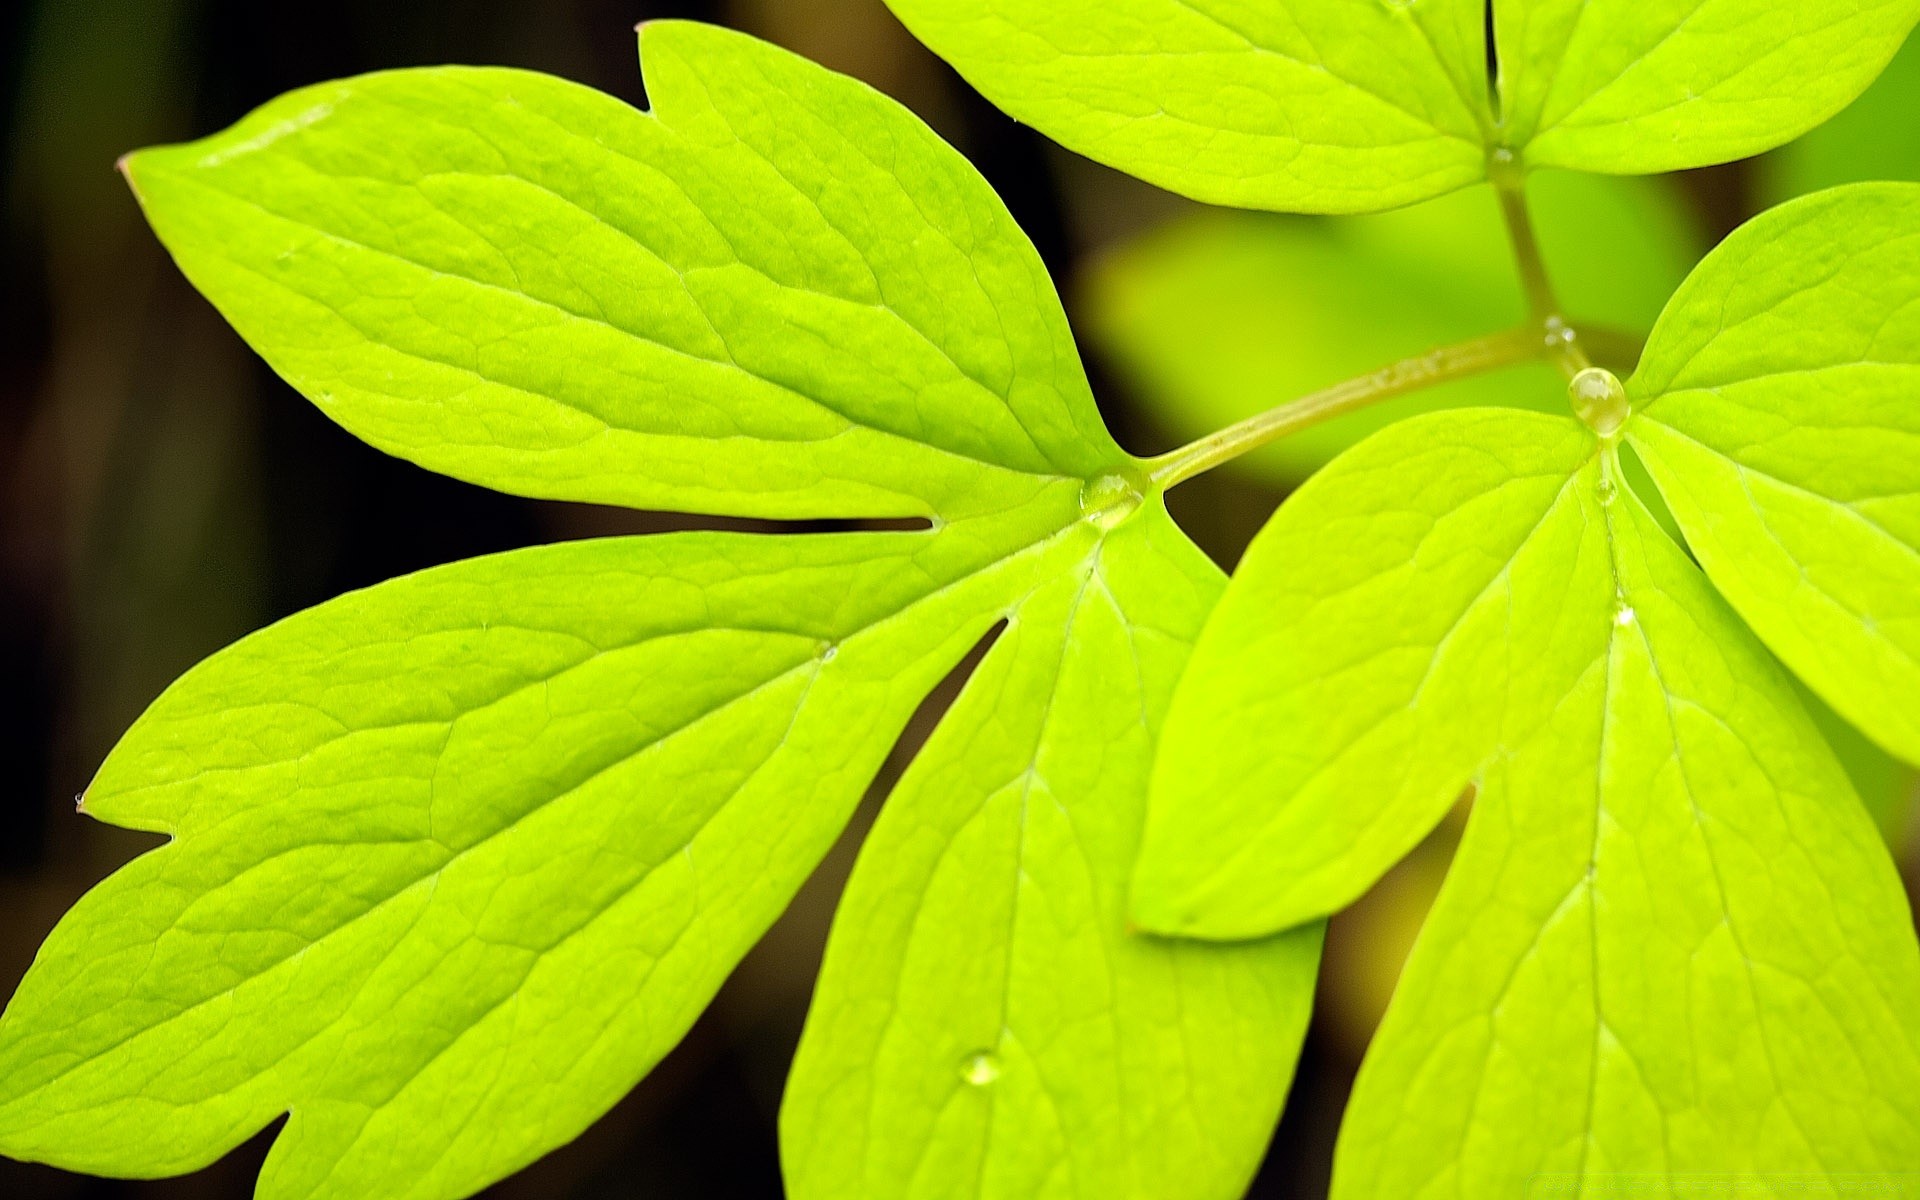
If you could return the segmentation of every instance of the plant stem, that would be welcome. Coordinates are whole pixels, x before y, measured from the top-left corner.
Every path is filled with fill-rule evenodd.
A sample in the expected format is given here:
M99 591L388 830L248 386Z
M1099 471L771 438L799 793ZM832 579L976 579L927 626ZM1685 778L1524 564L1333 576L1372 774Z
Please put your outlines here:
M1372 373L1351 379L1256 415L1147 463L1151 480L1158 487L1167 488L1300 429L1378 401L1436 384L1559 353L1564 348L1549 344L1545 325L1529 325L1446 347L1390 365Z
M1532 319L1540 323L1551 342L1554 359L1568 378L1593 365L1576 330L1566 322L1545 266L1525 197L1523 173L1514 165L1512 153L1498 150L1489 165L1489 176L1497 194Z
M1560 316L1561 309L1546 270L1521 183L1518 178L1499 174L1494 183L1531 317L1540 324Z

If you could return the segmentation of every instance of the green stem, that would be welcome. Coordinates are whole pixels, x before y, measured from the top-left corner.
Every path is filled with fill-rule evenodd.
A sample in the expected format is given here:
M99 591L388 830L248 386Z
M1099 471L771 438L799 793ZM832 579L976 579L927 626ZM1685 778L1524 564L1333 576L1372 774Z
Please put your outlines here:
M1529 325L1446 347L1390 365L1372 373L1346 381L1259 414L1146 463L1153 484L1165 489L1302 428L1391 397L1504 366L1561 353L1564 347L1551 344L1543 325Z
M1512 154L1502 151L1490 162L1489 175L1495 188L1532 319L1540 323L1550 341L1553 357L1569 379L1593 364L1576 330L1566 322L1545 266L1525 197L1523 173L1513 164Z

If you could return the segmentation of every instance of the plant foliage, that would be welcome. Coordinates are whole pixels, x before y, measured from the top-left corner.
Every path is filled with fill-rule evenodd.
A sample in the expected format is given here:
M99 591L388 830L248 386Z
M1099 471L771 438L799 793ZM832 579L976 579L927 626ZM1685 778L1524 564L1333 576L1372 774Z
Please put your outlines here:
M1574 418L1467 409L1414 419L1367 439L1301 488L1256 541L1204 632L1165 729L1134 909L1147 927L1231 939L1312 921L1350 902L1432 827L1472 779L1482 787L1461 851L1364 1067L1343 1129L1335 1196L1405 1195L1440 1177L1467 1194L1498 1194L1510 1179L1595 1172L1813 1174L1912 1170L1920 1160L1920 954L1899 876L1841 769L1766 649L1775 651L1836 708L1909 762L1920 758L1910 725L1920 677L1913 644L1920 593L1920 465L1909 377L1920 367L1920 185L1839 188L1777 209L1742 228L1698 268L1665 311L1616 410L1585 426ZM1623 447L1645 459L1706 574L1661 532L1622 476Z
M261 1178L261 1197L463 1197L578 1134L670 1048L829 847L921 697L998 623L1006 627L884 812L849 886L785 1109L794 1195L910 1195L932 1171L981 1195L1030 1195L1050 1178L1111 1196L1234 1195L1251 1172L1283 1096L1308 1009L1317 931L1231 951L1127 937L1123 913L1155 731L1191 640L1222 583L1102 427L1051 285L1030 245L971 167L901 108L870 90L740 34L663 22L643 28L651 114L556 79L512 71L444 69L384 73L292 93L207 141L133 155L126 169L154 225L185 271L268 361L331 416L377 446L449 474L522 494L766 517L922 517L929 529L796 535L694 533L548 546L445 567L347 596L264 630L185 675L127 734L84 797L92 816L173 837L89 894L56 929L0 1025L0 1149L106 1175L195 1169L290 1112Z
M843 898L781 1114L783 1162L793 1196L1227 1200L1247 1183L1284 1095L1309 1009L1323 918L1356 897L1477 785L1467 839L1359 1080L1338 1153L1336 1196L1511 1196L1546 1182L1737 1171L1767 1181L1920 1170L1920 946L1888 855L1786 670L1892 754L1920 761L1920 185L1852 185L1788 204L1739 231L1678 287L1627 385L1587 363L1524 233L1523 177L1537 166L1626 174L1702 165L1782 144L1868 85L1920 16L1920 0L1121 0L890 0L912 29L1010 112L1084 152L1203 200L1319 213L1390 209L1491 180L1520 251L1527 321L1440 366L1540 359L1568 369L1575 413L1458 407L1374 427L1283 506L1229 584L1167 517L1162 491L1282 428L1239 427L1153 461L1124 453L1102 425L1051 280L979 175L905 110L868 89L745 36L680 21L642 27L650 112L544 75L460 67L380 73L290 93L208 140L131 155L127 176L179 266L279 373L360 438L435 471L521 495L775 520L884 521L891 529L616 538L517 551L396 579L274 624L187 673L127 732L82 800L96 818L170 836L88 894L54 931L0 1022L0 1152L135 1177L193 1170L288 1113L259 1183L265 1199L465 1197L579 1133L667 1052L834 841L922 697L983 644L981 661L882 811ZM1639 461L1671 510L1683 548L1632 485ZM1301 452L1305 470L1365 432L1358 422ZM1595 301L1636 320L1644 287Z

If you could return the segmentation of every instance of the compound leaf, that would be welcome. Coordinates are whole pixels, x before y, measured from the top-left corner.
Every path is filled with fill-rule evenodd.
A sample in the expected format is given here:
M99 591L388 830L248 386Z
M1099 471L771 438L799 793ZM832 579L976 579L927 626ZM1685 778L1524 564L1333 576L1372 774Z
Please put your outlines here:
M1595 451L1591 435L1568 419L1508 410L1456 410L1408 420L1362 442L1297 491L1254 542L1205 629L1177 690L1152 776L1152 802L1132 899L1135 917L1150 930L1229 939L1281 929L1328 914L1354 899L1428 832L1497 747L1516 744L1545 718L1590 658L1612 606L1604 593L1605 539L1584 517L1591 502L1573 480Z
M1872 83L1920 18L1920 0L1494 0L1493 8L1502 110L1501 138L1530 164L1615 173L1672 171L1736 159L1780 145L1834 115Z
M281 375L360 438L436 471L524 495L778 518L962 515L1019 502L1039 476L1087 477L1124 458L1102 427L1054 290L1037 255L979 174L908 112L870 88L743 35L680 21L642 27L650 114L566 80L520 71L454 68L378 73L289 93L213 138L131 155L126 169L156 230L189 277Z
M1768 646L1844 717L1908 762L1920 762L1920 488L1920 303L1920 185L1864 184L1832 190L1774 209L1737 232L1695 272L1664 314L1630 389L1638 407L1628 431L1712 580Z
M1845 1195L1855 1174L1868 1188L1920 1168L1920 961L1907 902L1887 852L1779 669L1635 500L1603 513L1589 502L1586 519L1609 526L1617 576L1595 600L1624 599L1623 618L1604 622L1578 681L1540 733L1490 766L1463 845L1360 1074L1336 1156L1334 1197L1499 1196L1711 1185L1722 1179L1765 1194Z
M783 537L700 534L582 543L512 553L425 572L338 599L252 636L183 677L134 726L85 796L86 810L107 821L176 835L90 893L52 935L0 1024L0 1143L8 1154L106 1174L174 1173L202 1166L285 1112L293 1114L261 1177L262 1197L464 1196L580 1132L670 1048L832 842L918 699L1045 564L1046 552L993 564L979 539L922 533Z
M1259 1157L1285 1094L1309 1010L1320 936L1316 928L1250 946L1216 947L1127 936L1124 908L1156 731L1192 640L1222 584L1218 573L1157 508L1108 537L1081 568L1033 592L1013 614L960 701L909 771L868 839L842 904L782 1112L789 1192L799 1200L941 1196L1239 1197Z
M1484 178L1487 112L1482 0L1333 3L1309 0L887 0L908 28L999 107L1078 152L1165 187L1207 202L1297 211L1354 212L1389 208L1438 195Z
M1399 211L1340 219L1212 211L1187 214L1105 255L1089 276L1076 313L1097 349L1122 372L1162 425L1182 439L1196 439L1266 408L1428 350L1520 324L1527 314L1493 190L1477 186ZM1578 302L1573 323L1644 335L1707 246L1661 180L1544 171L1529 180L1528 195L1550 273L1560 293ZM1400 419L1442 407L1517 405L1565 414L1564 380L1553 364L1537 362L1433 387L1333 418L1262 447L1233 464L1285 487L1296 485L1346 447Z
M1074 1138L1113 1148L1154 1120L1222 1131L1206 1172L1159 1166L1162 1196L1220 1200L1253 1169L1299 1041L1318 937L1220 957L1127 941L1115 883L1136 838L1145 762L1166 690L1218 582L1100 423L1045 271L984 182L903 109L859 85L740 35L674 22L643 31L655 115L540 75L452 68L371 76L297 93L207 142L135 155L129 174L177 259L274 366L353 431L438 471L528 494L767 516L929 517L925 532L806 535L685 534L522 551L400 579L287 620L213 658L171 688L114 751L85 800L96 817L174 836L85 897L54 933L0 1022L0 1152L105 1173L154 1176L196 1168L288 1113L260 1180L263 1200L455 1200L577 1134L669 1049L836 836L913 707L996 621L1018 612L1025 644L1056 647L1059 678L1038 678L1009 641L986 680L1005 718L1042 712L1055 793L1100 840L1083 917L1126 972L1112 976L1108 1017L1146 1057L1115 1078L1130 1089L1155 1065L1234 1086L1207 1099L1084 1090ZM946 1096L904 1092L914 1049L849 1067L906 1136ZM995 758L978 691L922 777ZM1091 986L1085 958L1032 962L1036 925L1009 932L1035 997ZM1093 685L1093 662L1120 643L1135 650L1134 695ZM1031 899L1019 878L983 878L972 898L991 911ZM1190 1046L1155 1032L1171 995L1192 1017ZM1117 598L1098 615L1057 607L1062 589ZM1058 1065L1037 1008L1028 1051ZM945 911L956 946L979 932L964 912ZM988 1155L947 1136L941 1153ZM1245 1040L1209 1043L1223 1021Z

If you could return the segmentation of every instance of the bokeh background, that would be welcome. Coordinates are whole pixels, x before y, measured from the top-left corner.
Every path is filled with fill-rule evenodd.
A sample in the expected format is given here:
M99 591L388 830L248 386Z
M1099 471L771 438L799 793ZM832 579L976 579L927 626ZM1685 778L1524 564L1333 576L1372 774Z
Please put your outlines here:
M83 890L151 842L76 816L72 802L120 731L182 669L257 626L350 589L455 558L564 538L675 528L675 518L518 500L431 475L367 448L334 427L271 374L173 270L111 166L129 148L213 132L284 89L369 69L448 62L497 63L551 71L643 103L631 28L641 19L690 16L749 30L865 80L908 104L969 155L1000 192L1061 282L1108 418L1128 448L1147 454L1347 375L1518 319L1522 304L1486 189L1388 215L1334 222L1203 210L1071 156L1000 115L908 37L877 0L341 0L314 6L251 0L0 0L0 830L0 992L10 993L48 929ZM846 839L677 1052L588 1135L487 1194L496 1198L778 1197L774 1113L836 897L865 823L938 710L922 711ZM1643 333L1688 265L1749 213L1796 193L1859 177L1920 178L1920 49L1910 48L1865 100L1818 133L1764 159L1657 181L1542 177L1534 194L1550 267L1575 316ZM1255 1197L1323 1197L1343 1097L1456 839L1465 808L1333 927L1314 1031ZM1376 420L1431 403L1562 404L1563 391L1548 370L1523 367L1320 431L1180 489L1175 514L1228 567L1292 484ZM154 1182L102 1181L0 1161L3 1200L247 1197L272 1131L196 1177ZM1915 780L1829 718L1835 741L1912 882L1918 877Z

